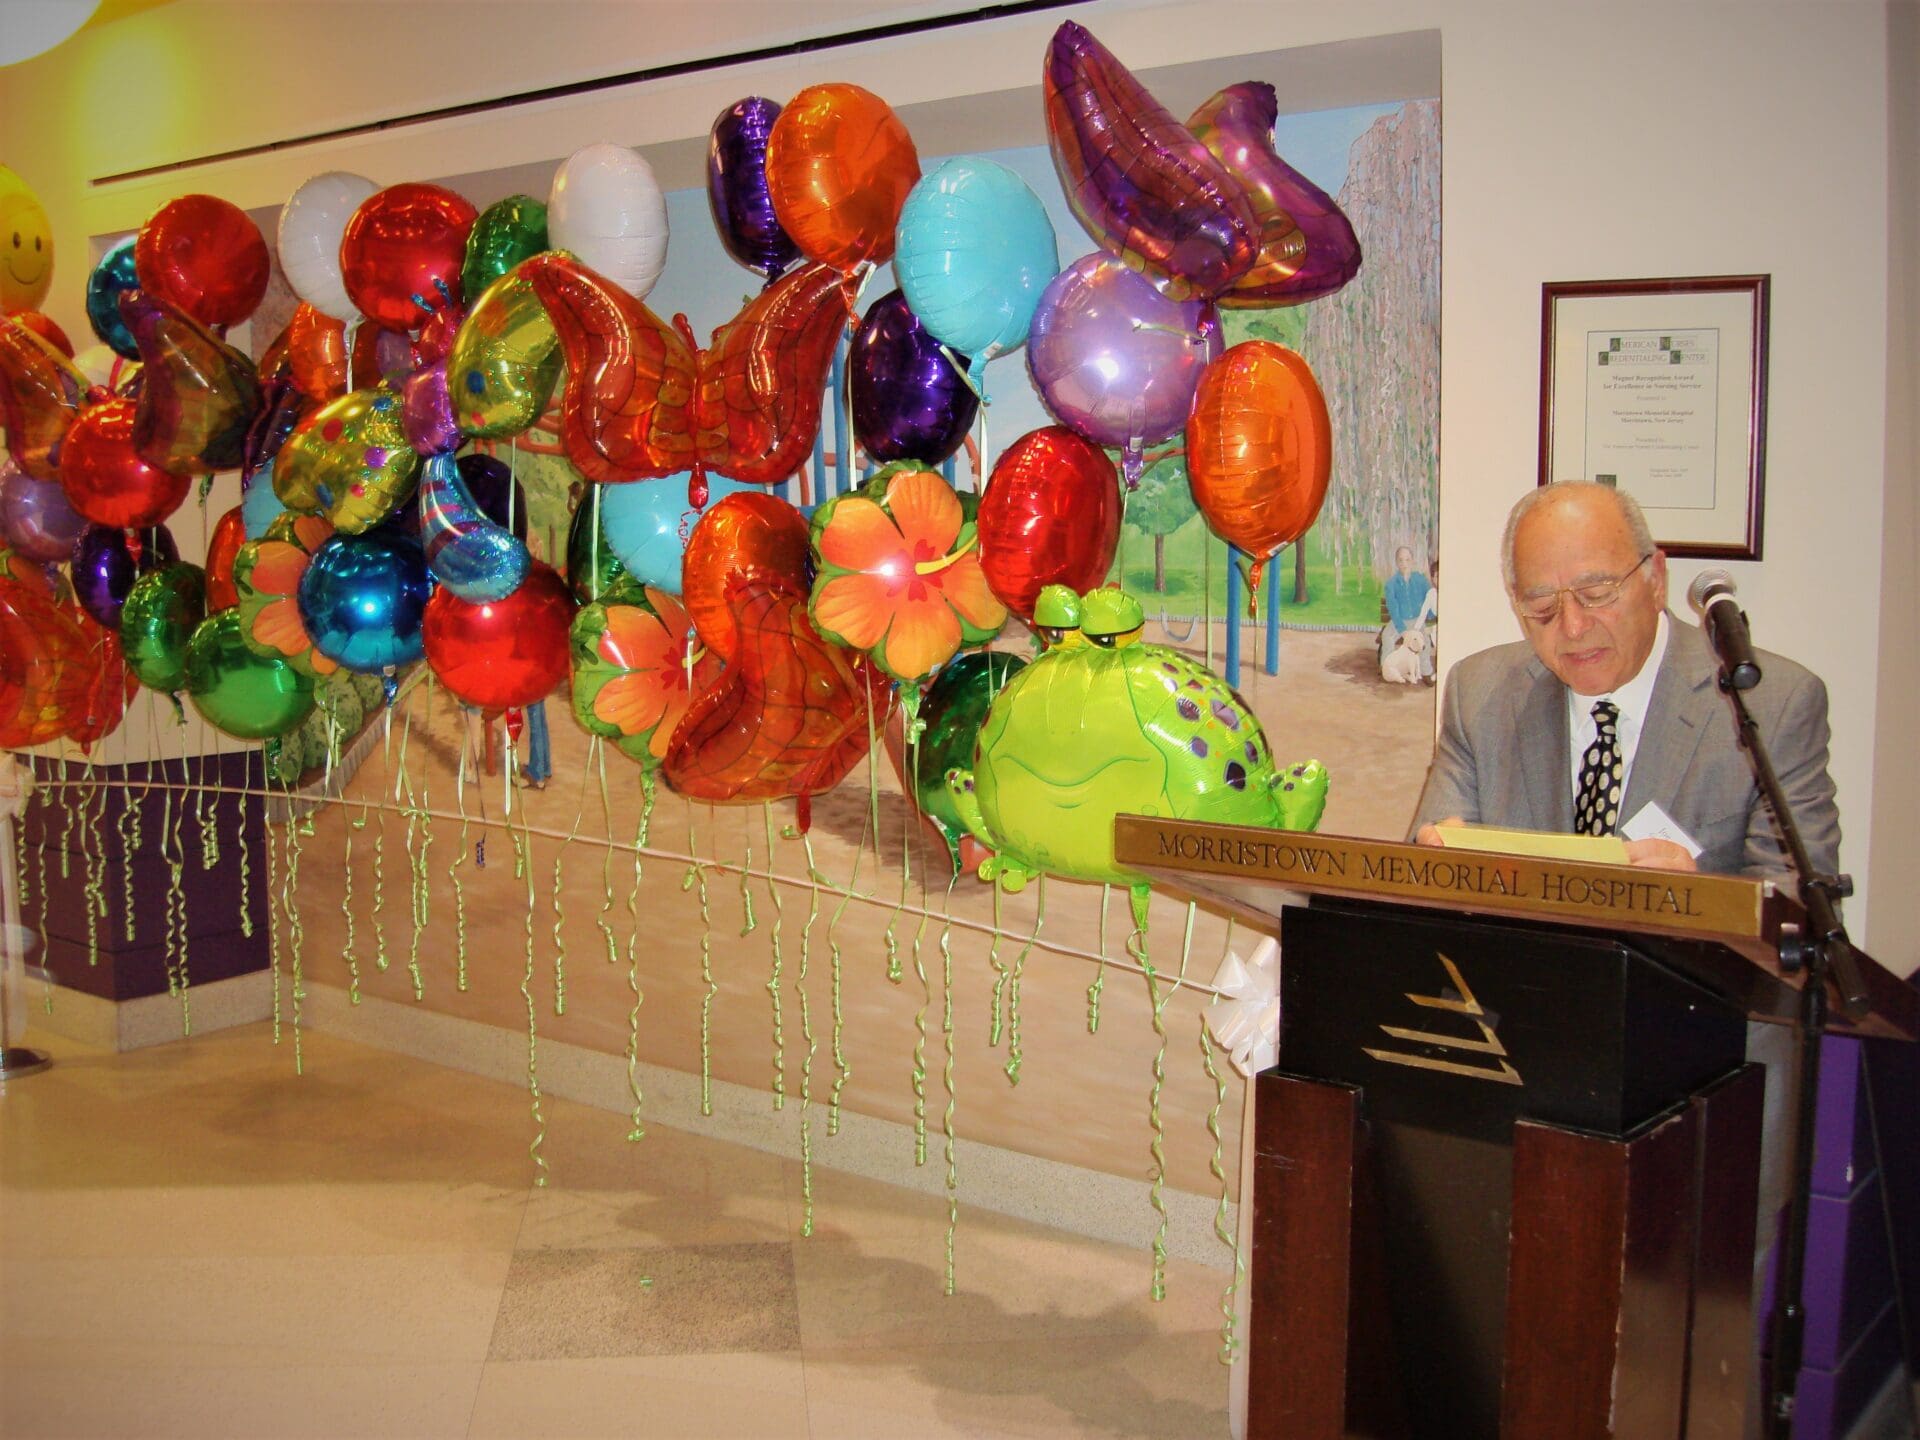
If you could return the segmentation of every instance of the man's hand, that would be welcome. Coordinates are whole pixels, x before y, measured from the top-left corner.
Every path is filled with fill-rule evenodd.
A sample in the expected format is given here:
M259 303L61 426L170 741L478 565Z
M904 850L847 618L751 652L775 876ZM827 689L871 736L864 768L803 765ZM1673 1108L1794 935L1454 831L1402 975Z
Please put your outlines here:
M1696 872L1698 867L1694 858L1685 848L1670 840L1655 838L1627 841L1625 845L1629 863L1637 867L1686 872Z
M1439 827L1457 827L1466 824L1462 816L1453 815L1434 823L1422 825L1416 833L1415 840L1417 844L1436 847L1442 845L1443 841L1439 831Z

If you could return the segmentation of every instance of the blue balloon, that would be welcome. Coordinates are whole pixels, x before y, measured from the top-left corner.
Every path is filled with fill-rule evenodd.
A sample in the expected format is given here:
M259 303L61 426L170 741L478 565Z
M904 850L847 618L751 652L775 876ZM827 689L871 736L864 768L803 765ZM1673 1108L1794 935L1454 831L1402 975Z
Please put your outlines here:
M91 326L97 338L126 360L138 360L140 356L137 344L119 313L118 298L122 292L138 288L135 264L135 237L130 236L107 251L89 275L86 292L86 309Z
M301 578L298 595L299 611L316 650L349 670L372 674L419 660L425 654L421 620L433 587L422 547L395 535L371 533L358 536L337 535L321 546Z
M688 477L685 473L656 479L600 485L600 521L604 543L639 582L679 596L686 537L703 512L692 510L688 503ZM740 483L708 474L709 508L728 494L765 489L761 486ZM590 506L595 502L591 493L581 504Z
M263 538L272 522L287 511L275 492L272 483L272 462L271 460L247 482L242 498L242 518L247 538L252 541Z
M973 356L970 373L978 385L988 359L1024 344L1039 297L1060 267L1055 233L1042 201L1016 173L997 163L975 155L951 158L921 178L906 198L896 230L895 274L911 308L928 332L949 348Z
M464 600L480 604L501 600L517 589L526 576L530 558L526 544L506 528L490 519L476 502L453 456L444 453L426 458L419 486L419 507L422 543L433 578Z

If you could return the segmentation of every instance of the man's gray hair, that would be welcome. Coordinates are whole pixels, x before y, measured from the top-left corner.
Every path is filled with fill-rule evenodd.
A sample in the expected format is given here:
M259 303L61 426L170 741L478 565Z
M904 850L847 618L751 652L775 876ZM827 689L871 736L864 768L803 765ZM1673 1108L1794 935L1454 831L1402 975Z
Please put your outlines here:
M1616 504L1629 529L1637 555L1645 556L1657 548L1640 505L1631 494L1614 486L1590 480L1566 480L1530 489L1513 507L1507 519L1501 542L1501 563L1504 582L1510 594L1514 589L1516 581L1514 558L1515 535L1523 518L1533 510L1572 493L1593 491L1608 495Z

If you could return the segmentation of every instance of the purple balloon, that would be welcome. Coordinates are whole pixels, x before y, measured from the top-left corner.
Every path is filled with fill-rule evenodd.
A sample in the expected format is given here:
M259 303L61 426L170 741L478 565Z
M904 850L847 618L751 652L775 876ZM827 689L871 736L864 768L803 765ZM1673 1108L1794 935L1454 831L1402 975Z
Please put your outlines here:
M749 97L727 108L716 120L711 131L708 161L708 192L717 229L728 251L741 263L765 275L769 284L797 259L800 252L775 215L766 177L767 146L770 133L782 107L763 97Z
M525 541L528 533L527 503L524 491L515 478L509 466L495 457L476 453L459 456L456 462L460 476L475 503L493 524L506 527L510 506L512 513L512 529L516 538Z
M0 538L12 551L41 564L68 560L79 537L88 527L88 522L71 508L59 483L38 481L19 470L4 455L0 455Z
M449 453L461 443L462 437L458 429L447 385L445 360L440 360L410 375L401 387L401 416L403 430L413 449L423 457Z
M172 536L164 525L133 531L110 527L88 526L73 547L71 567L72 582L77 601L92 618L109 630L119 628L121 608L139 576L177 562L179 557ZM136 543L140 554L135 559Z
M914 460L937 466L959 449L974 421L979 401L970 384L911 310L901 290L893 290L874 303L862 321L851 344L847 366L854 430L861 445L875 461ZM968 356L955 356L961 368L968 366Z
M288 437L308 410L308 399L293 383L285 361L272 372L262 376L263 404L256 414L246 437L242 462L243 477L250 480L277 455Z
M1118 259L1097 253L1075 261L1050 282L1039 300L1028 342L1029 369L1050 412L1065 425L1097 444L1122 449L1128 481L1138 483L1143 446L1168 438L1184 427L1202 372L1223 350L1216 308L1204 300L1174 301Z

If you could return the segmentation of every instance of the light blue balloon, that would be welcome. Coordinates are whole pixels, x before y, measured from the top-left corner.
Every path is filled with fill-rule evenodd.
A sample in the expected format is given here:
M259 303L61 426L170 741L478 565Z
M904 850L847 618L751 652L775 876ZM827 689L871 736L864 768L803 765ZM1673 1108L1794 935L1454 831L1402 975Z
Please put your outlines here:
M273 463L270 459L247 484L242 502L242 519L247 539L252 540L263 539L270 524L287 510L274 491L272 480Z
M624 567L640 582L678 596L681 592L685 538L704 511L693 511L688 502L688 475L684 473L662 478L601 485L600 520L604 541ZM746 484L708 474L709 498L707 508L733 493L766 489L762 486ZM591 494L581 503L592 505Z
M971 375L978 385L988 359L1024 344L1041 293L1060 268L1055 234L1042 201L1015 172L978 155L951 158L919 180L907 197L896 230L895 274L909 305L926 329L950 349L972 356Z

